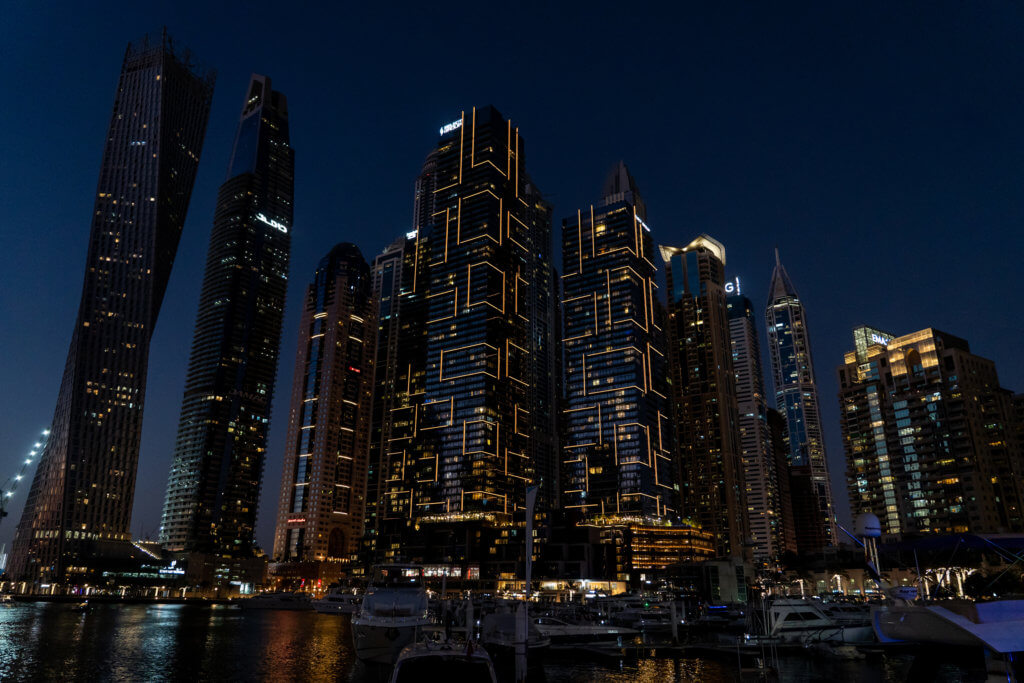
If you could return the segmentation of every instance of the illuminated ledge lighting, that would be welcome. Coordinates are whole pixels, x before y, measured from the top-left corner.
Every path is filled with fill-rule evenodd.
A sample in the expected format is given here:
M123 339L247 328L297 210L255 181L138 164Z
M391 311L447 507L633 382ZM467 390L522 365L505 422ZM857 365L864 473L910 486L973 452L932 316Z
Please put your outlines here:
M668 263L675 254L684 253L690 252L702 247L708 250L720 260L724 266L726 263L726 257L725 248L723 244L706 234L702 234L685 247L670 247L662 245L658 247L664 261Z
M452 522L475 521L485 521L493 523L498 523L499 519L498 515L494 513L476 512L460 512L458 513L450 513L420 516L416 521L420 523L437 523Z
M600 527L605 526L620 526L630 524L652 527L657 527L681 529L690 529L701 532L701 527L694 522L684 519L681 525L674 524L670 519L632 514L606 514L595 516L580 524L582 526Z

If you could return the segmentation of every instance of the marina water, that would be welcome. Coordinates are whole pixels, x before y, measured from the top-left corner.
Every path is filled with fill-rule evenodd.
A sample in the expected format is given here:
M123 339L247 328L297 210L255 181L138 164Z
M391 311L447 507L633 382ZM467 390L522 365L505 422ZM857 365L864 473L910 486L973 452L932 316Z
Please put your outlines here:
M391 671L366 665L355 659L349 617L296 611L243 611L234 607L144 604L99 604L84 612L73 611L68 604L38 602L0 608L0 680L125 681L276 681L293 680L386 681ZM757 679L741 678L737 663L726 658L680 658L659 656L595 661L594 656L552 652L546 659L542 670L532 671L530 680L562 681L611 681L636 683L682 681L717 683ZM781 659L778 681L902 681L911 680L984 681L984 672L974 660L950 661L929 669L924 680L913 667L913 655L879 655L855 662L811 656ZM499 672L500 677L511 681L512 672Z

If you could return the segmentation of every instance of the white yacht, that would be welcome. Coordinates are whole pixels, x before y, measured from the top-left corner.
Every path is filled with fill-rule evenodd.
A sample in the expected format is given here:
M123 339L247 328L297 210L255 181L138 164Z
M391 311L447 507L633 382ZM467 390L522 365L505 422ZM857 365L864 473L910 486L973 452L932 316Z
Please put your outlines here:
M313 609L309 594L286 592L258 594L250 598L242 598L237 600L237 604L244 610L283 610L304 611Z
M534 625L540 634L550 639L552 644L612 642L625 642L631 640L641 632L635 629L608 624L592 623L582 623L578 624L570 623L554 617L545 616L534 618Z
M402 649L416 640L421 628L429 624L427 595L424 587L422 567L415 565L394 565L375 565L370 584L362 600L360 608L352 618L353 639L357 657L365 661L392 664Z
M975 646L982 646L996 653L1009 653L1024 652L1024 600L997 600L976 603L949 601L931 605L897 604L876 608L872 614L872 623L880 643L904 642Z
M362 595L351 589L344 589L340 587L333 587L320 599L311 602L315 610L320 613L331 614L353 614L357 612L362 601Z
M407 646L401 652L398 657L389 683L424 683L444 680L486 683L496 683L497 679L492 661L484 648L474 643L438 643L427 641Z
M862 621L846 620L839 620L828 615L817 602L800 598L777 598L767 606L767 637L784 642L808 644L819 643L845 644L868 643L874 640L873 630L866 616Z
M514 612L504 612L485 615L482 619L481 630L481 639L486 646L490 648L496 659L502 659L502 655L511 656L515 654L517 645L516 620L518 615ZM551 638L541 633L534 622L527 621L527 640L526 644L528 656L535 660L551 645Z
M599 608L612 623L645 632L660 631L667 631L672 629L672 619L670 609L668 605L639 596L614 598L603 601Z

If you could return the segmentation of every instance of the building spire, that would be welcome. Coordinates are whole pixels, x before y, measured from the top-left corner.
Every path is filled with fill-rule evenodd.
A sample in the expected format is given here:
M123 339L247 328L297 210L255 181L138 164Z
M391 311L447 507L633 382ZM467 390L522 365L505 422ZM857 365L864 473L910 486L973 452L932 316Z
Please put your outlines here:
M638 215L642 220L646 220L646 206L635 180L623 160L619 160L609 171L604 184L602 194L602 206L606 206L616 202L624 201L634 206Z
M771 278L771 282L769 288L769 296L771 302L785 297L798 297L795 287L790 279L786 270L781 262L778 248L776 246L775 251L775 266Z

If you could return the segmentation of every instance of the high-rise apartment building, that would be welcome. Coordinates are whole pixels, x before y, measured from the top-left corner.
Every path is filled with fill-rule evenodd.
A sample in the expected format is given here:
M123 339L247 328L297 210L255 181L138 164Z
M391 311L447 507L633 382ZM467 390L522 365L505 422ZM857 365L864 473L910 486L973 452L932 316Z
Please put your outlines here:
M253 75L246 92L226 181L220 186L208 252L176 441L163 512L160 541L168 550L198 552L222 558L246 558L253 554L253 534L266 451L266 441L276 375L287 281L293 211L294 153L289 143L289 122L285 95L273 90L268 76Z
M735 373L741 455L743 464L748 521L753 542L753 558L759 566L776 567L784 551L796 549L792 531L793 527L790 501L782 496L788 489L789 471L784 458L780 464L776 459L767 414L768 409L766 400L754 306L746 296L737 293L727 297L727 303L733 366Z
M14 540L9 572L11 576L54 581L85 570L83 554L100 541L128 541L139 450L150 342L167 286L186 216L205 135L215 76L193 65L189 51L178 48L166 33L127 46L105 144L93 214L82 294L49 438L42 454Z
M971 353L967 341L931 328L896 337L863 326L855 331L855 339L866 343L845 355L845 364L839 368L839 399L852 513L873 512L880 520L883 534L1020 532L1024 527L1022 516L1022 488L1024 460L1011 392L1000 387L994 362Z
M781 528L779 533L781 546L779 555L780 559L788 553L798 553L796 526L797 507L804 499L798 500L797 492L800 482L789 462L785 419L776 409L768 408L765 413L772 459L775 471L779 501L779 517ZM815 503L814 509L818 509Z
M667 517L678 512L676 480L678 470L674 452L668 393L665 342L652 235L646 221L646 207L626 166L620 162L610 173L603 190L603 201L563 220L562 339L565 372L563 428L563 506L579 513L581 520L610 523Z
M491 106L467 112L444 127L417 186L418 243L426 246L418 275L424 311L420 326L424 356L407 362L414 376L417 365L425 369L421 398L415 378L407 382L405 405L391 411L388 442L390 460L386 486L388 515L405 524L406 542L399 552L419 556L430 553L485 561L499 553L498 546L519 545L513 525L522 520L527 485L538 484L545 499L554 498L557 475L555 416L556 397L553 274L550 263L550 209L526 173L524 145L517 128ZM432 545L428 531L444 528L445 548ZM483 541L482 528L490 529L492 540Z
M423 443L418 437L418 423L425 391L426 369L426 328L429 279L428 245L433 214L437 150L428 155L416 180L413 204L412 231L396 240L375 258L373 266L374 297L378 304L376 359L374 373L374 394L367 490L368 496L364 542L364 563L405 557L409 527L414 525L410 504L412 485L405 466L415 458Z
M385 517L387 475L390 460L388 445L391 421L386 419L394 408L400 392L398 361L401 345L414 340L401 338L402 305L405 298L403 285L411 284L412 267L406 269L407 257L411 257L415 246L415 232L396 240L374 259L371 272L373 295L376 306L376 328L373 333L375 346L372 407L367 478L367 503L365 517L365 551L369 553L368 560L372 563L381 533L380 525Z
M273 555L279 561L323 561L348 562L358 550L363 531L366 497L368 449L370 434L376 325L370 268L355 244L343 243L334 247L321 261L307 290L300 320L288 432Z
M801 552L812 552L834 543L836 534L831 492L808 329L804 306L776 251L776 262L769 289L769 298L766 309L766 326L774 383L776 409L785 417L790 466L807 469L811 478L811 487L817 512L807 516L798 515L798 519L809 519L809 524L797 523L797 543Z
M744 557L749 531L736 395L724 277L725 250L722 244L707 235L702 235L684 247L659 247L668 271L668 353L672 390L673 414L680 465L681 508L684 515L715 535L715 547L719 556Z

